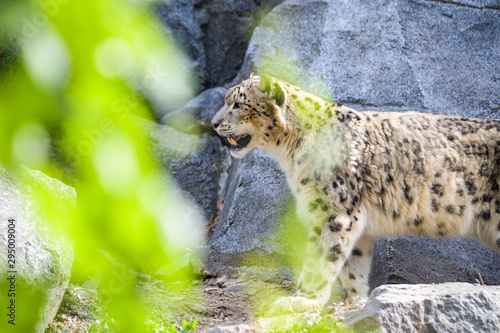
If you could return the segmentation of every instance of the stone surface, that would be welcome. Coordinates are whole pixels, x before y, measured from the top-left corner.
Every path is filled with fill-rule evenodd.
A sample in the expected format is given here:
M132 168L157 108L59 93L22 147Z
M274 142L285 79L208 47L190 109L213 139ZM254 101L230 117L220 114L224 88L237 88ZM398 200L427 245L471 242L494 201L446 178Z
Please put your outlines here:
M214 132L212 128L211 121L213 117L216 113L224 104L225 89L221 87L209 89L206 90L190 101L182 108L174 112L168 114L162 118L162 123L170 126L184 133L196 133L200 128L208 132ZM191 120L191 124L186 126L187 125Z
M419 237L403 237L399 238L385 238L378 241L374 252L372 268L370 276L370 289L386 284L405 284L409 283L416 284L452 282L464 282L475 283L479 281L487 285L500 285L500 254L484 246L474 239L456 239L442 240Z
M192 64L202 88L210 88L226 84L237 75L243 60L253 28L268 11L283 0L264 0L260 1L252 0L209 0L173 0L156 6L156 11L162 20L169 28L180 46L192 60Z
M183 133L171 127L136 118L138 124L152 140L153 150L161 162L163 167L169 171L188 200L198 207L194 207L193 211L199 210L203 215L202 219L207 223L215 218L218 214L218 201L227 177L227 170L231 163L228 150L223 146L219 138L210 135L206 133L197 135Z
M249 325L243 324L239 324L241 325L221 326L215 327L210 329L205 332L207 333L251 333L256 332L255 328Z
M276 7L255 30L248 49L239 79L247 77L251 71L261 72L265 71L285 79L321 96L334 96L340 102L358 109L395 110L408 110L412 109L470 116L493 117L500 108L500 97L497 93L500 89L500 4L493 0L477 1L380 0L368 2L357 0L326 1L322 0L307 1L289 0Z
M243 160L236 160L229 174L227 190L223 194L225 202L221 212L219 221L209 244L209 267L213 269L221 266L243 266L249 262L244 259L249 259L262 265L268 265L281 255L286 253L287 242L293 237L289 234L283 234L280 229L285 220L290 220L290 211L286 208L290 207L292 196L286 184L286 180L283 173L276 162L269 157L263 150L257 149L249 153Z
M409 333L418 332L479 332L498 332L500 328L500 286L485 286L462 283L447 283L435 285L397 285L383 286L373 290L364 307L357 311L345 314L347 323L351 324L360 332L405 332Z
M207 223L214 220L218 213L218 204L221 188L224 184L228 167L231 163L228 151L222 145L219 139L205 133L201 138L200 143L200 150L189 158L183 159L175 159L165 158L164 162L170 169L180 188L189 194L189 197L200 206L203 212L204 219Z
M24 169L21 174L25 181L21 182L10 173L0 166L0 251L3 255L0 265L0 302L4 311L11 299L17 301L16 316L16 326L8 325L5 313L0 323L0 332L44 332L48 324L54 319L70 278L74 252L74 246L70 238L61 231L55 229L47 219L35 198L41 189L45 190L50 197L52 202L57 202L61 213L65 210L73 210L76 202L76 194L74 189L37 171ZM15 296L9 297L6 291L10 289L7 278L12 274L7 272L12 270L7 261L8 239L8 219L14 219L15 241Z

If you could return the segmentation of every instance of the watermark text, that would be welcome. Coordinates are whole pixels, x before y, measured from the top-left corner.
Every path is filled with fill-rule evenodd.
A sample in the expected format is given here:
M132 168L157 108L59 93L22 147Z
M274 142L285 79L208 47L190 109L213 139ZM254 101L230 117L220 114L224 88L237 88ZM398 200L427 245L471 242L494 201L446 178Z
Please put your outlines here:
M17 275L16 266L16 228L16 223L15 219L9 219L7 227L7 260L8 266L7 277L8 283L7 294L9 302L8 301L7 311L8 323L14 325L15 325L16 315L16 273Z

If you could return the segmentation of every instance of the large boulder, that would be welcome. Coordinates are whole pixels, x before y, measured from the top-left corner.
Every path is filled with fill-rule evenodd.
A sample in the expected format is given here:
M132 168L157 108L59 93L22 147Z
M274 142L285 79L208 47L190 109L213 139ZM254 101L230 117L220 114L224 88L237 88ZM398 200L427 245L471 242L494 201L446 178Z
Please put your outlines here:
M335 1L317 0L311 1L289 0L276 7L254 31L239 79L247 77L251 71L266 71L295 83L304 88L319 95L333 96L340 102L358 109L397 110L426 110L449 114L490 117L500 110L500 82L498 74L500 69L500 50L498 46L500 33L500 14L498 2L493 0L473 1L379 0L375 1L347 0Z
M208 133L215 134L212 128L211 121L216 112L224 105L225 88L220 87L207 89L191 100L182 108L173 112L169 113L162 118L162 123L174 128L184 133L193 134L200 131L200 129Z
M249 153L243 160L236 160L230 171L226 189L222 194L225 201L221 211L219 220L209 244L209 254L208 258L210 271L216 273L224 272L225 267L231 268L252 263L261 266L280 266L280 257L287 253L287 247L292 235L285 233L281 230L283 223L291 218L290 205L293 204L291 194L286 184L286 179L278 164L263 150L257 149Z
M386 284L402 284L411 283L415 284L453 282L483 283L487 285L500 285L500 254L484 246L474 239L454 239L442 240L419 237L406 237L396 238L392 237L379 240L375 247L372 268L370 276L370 289Z
M347 323L352 325L360 332L474 332L481 333L498 332L500 328L500 286L486 286L463 283L446 283L434 285L389 285L379 287L372 292L364 307L357 311L346 313Z
M265 0L261 1L247 0L215 0L172 0L156 6L156 11L162 20L168 27L180 46L192 60L192 64L202 88L211 88L226 84L236 76L241 66L248 44L253 29L261 17L282 0Z
M227 178L227 171L231 163L228 150L222 144L220 139L207 133L187 134L166 125L160 125L144 119L135 118L138 128L152 141L152 149L161 164L171 175L187 200L193 203L192 212L207 223L214 220L218 214L219 199Z
M0 322L0 332L44 332L46 327L55 317L71 275L71 270L74 254L74 246L72 240L61 230L52 226L37 200L37 195L44 191L52 204L56 203L60 213L74 209L76 198L75 190L40 172L26 169L22 173L22 182L0 166L0 252L2 256L0 263L0 302L4 313ZM7 261L8 250L14 250L14 261ZM14 312L6 308L12 304L16 305ZM9 324L8 320L15 319L15 325ZM7 318L6 313L16 315Z

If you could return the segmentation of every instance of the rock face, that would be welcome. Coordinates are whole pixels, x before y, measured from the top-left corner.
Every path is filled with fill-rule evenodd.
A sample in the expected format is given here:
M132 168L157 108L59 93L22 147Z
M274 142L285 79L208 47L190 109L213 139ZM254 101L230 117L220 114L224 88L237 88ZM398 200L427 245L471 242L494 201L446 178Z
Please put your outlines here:
M261 17L282 0L265 0L261 1L249 0L218 0L214 1L204 0L176 0L174 1L167 1L163 4L156 7L156 11L162 20L170 29L180 45L191 59L200 83L203 88L211 88L226 84L236 76L241 66L248 43L254 27Z
M162 166L170 172L185 196L197 206L192 211L200 211L203 216L202 219L207 223L215 218L218 214L218 201L221 194L221 189L225 184L227 177L227 170L231 164L229 153L223 146L219 138L206 134L187 134L179 131L169 126L158 125L152 122L136 118L139 128L153 141L153 150L162 162Z
M217 272L221 266L239 266L245 264L245 255L253 255L251 259L259 261L260 265L270 264L274 260L274 256L284 254L288 235L281 237L280 227L284 221L290 218L288 208L292 198L286 184L286 180L277 163L271 159L263 150L255 149L243 159L235 162L230 171L226 191L223 195L225 200L218 223L209 245L209 267Z
M276 7L255 30L240 75L240 79L248 76L251 71L265 71L292 82L319 95L334 95L339 102L358 109L395 110L408 110L412 109L470 116L492 117L500 108L500 96L496 93L500 88L499 72L500 66L500 14L498 1L475 1L380 0L368 2L357 0L326 1L322 0L306 1L290 0Z
M35 201L34 196L41 187L50 195L52 201L56 201L60 206L61 212L65 209L73 209L76 201L76 194L73 188L69 187L54 179L48 177L40 172L26 169L26 183L17 182L5 169L0 168L0 252L4 254L4 258L0 262L0 302L4 309L10 304L10 300L14 299L16 303L16 326L8 324L6 315L0 322L0 332L44 332L46 327L55 317L70 277L74 253L74 247L72 241L62 233L57 231L51 226ZM6 292L12 287L7 279L12 274L7 272L12 270L7 261L7 250L12 248L9 244L8 234L9 228L8 219L14 220L14 227L10 228L15 236L15 262L13 267L15 272L15 296L9 296Z
M162 123L170 126L184 133L195 133L199 127L207 131L213 131L212 128L211 121L216 112L223 106L224 102L225 89L218 87L217 88L207 89L189 102L181 109L168 114L162 119ZM191 126L184 125L193 119L194 121Z
M386 238L378 241L374 252L372 268L370 276L370 289L386 284L401 284L412 283L416 284L454 282L465 282L474 283L478 281L488 285L500 285L500 254L484 246L474 239L459 239L441 240L417 237L402 237L400 238Z
M347 314L347 323L351 324L360 332L434 332L498 332L500 328L500 287L475 285L464 283L446 283L437 285L401 285L383 286L373 290L365 306L361 309L355 312Z
M182 190L189 194L189 197L200 206L203 213L204 221L208 222L214 220L218 213L218 199L220 195L221 187L224 183L227 176L227 169L231 162L228 151L222 147L221 141L217 138L204 133L200 140L200 150L188 158L180 159L165 158L164 163L168 165L174 177Z

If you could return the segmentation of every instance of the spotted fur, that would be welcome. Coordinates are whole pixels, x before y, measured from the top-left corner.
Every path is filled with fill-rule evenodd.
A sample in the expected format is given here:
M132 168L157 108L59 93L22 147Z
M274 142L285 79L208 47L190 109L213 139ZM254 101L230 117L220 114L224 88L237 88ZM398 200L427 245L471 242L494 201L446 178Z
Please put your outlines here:
M321 99L297 87L265 75L261 78L253 75L249 79L230 89L225 98L225 104L212 120L216 130L222 137L248 135L252 140L244 147L235 147L231 151L234 156L241 157L254 147L261 147L274 155L286 173L288 182L297 199L298 214L307 221L310 228L307 248L308 258L299 276L296 297L278 299L274 304L274 311L304 311L323 306L328 300L332 283L338 275L348 295L358 294L366 296L369 291L368 282L374 240L379 237L412 234L436 237L473 236L495 250L500 251L500 120L477 119L420 112L359 112L350 108Z

